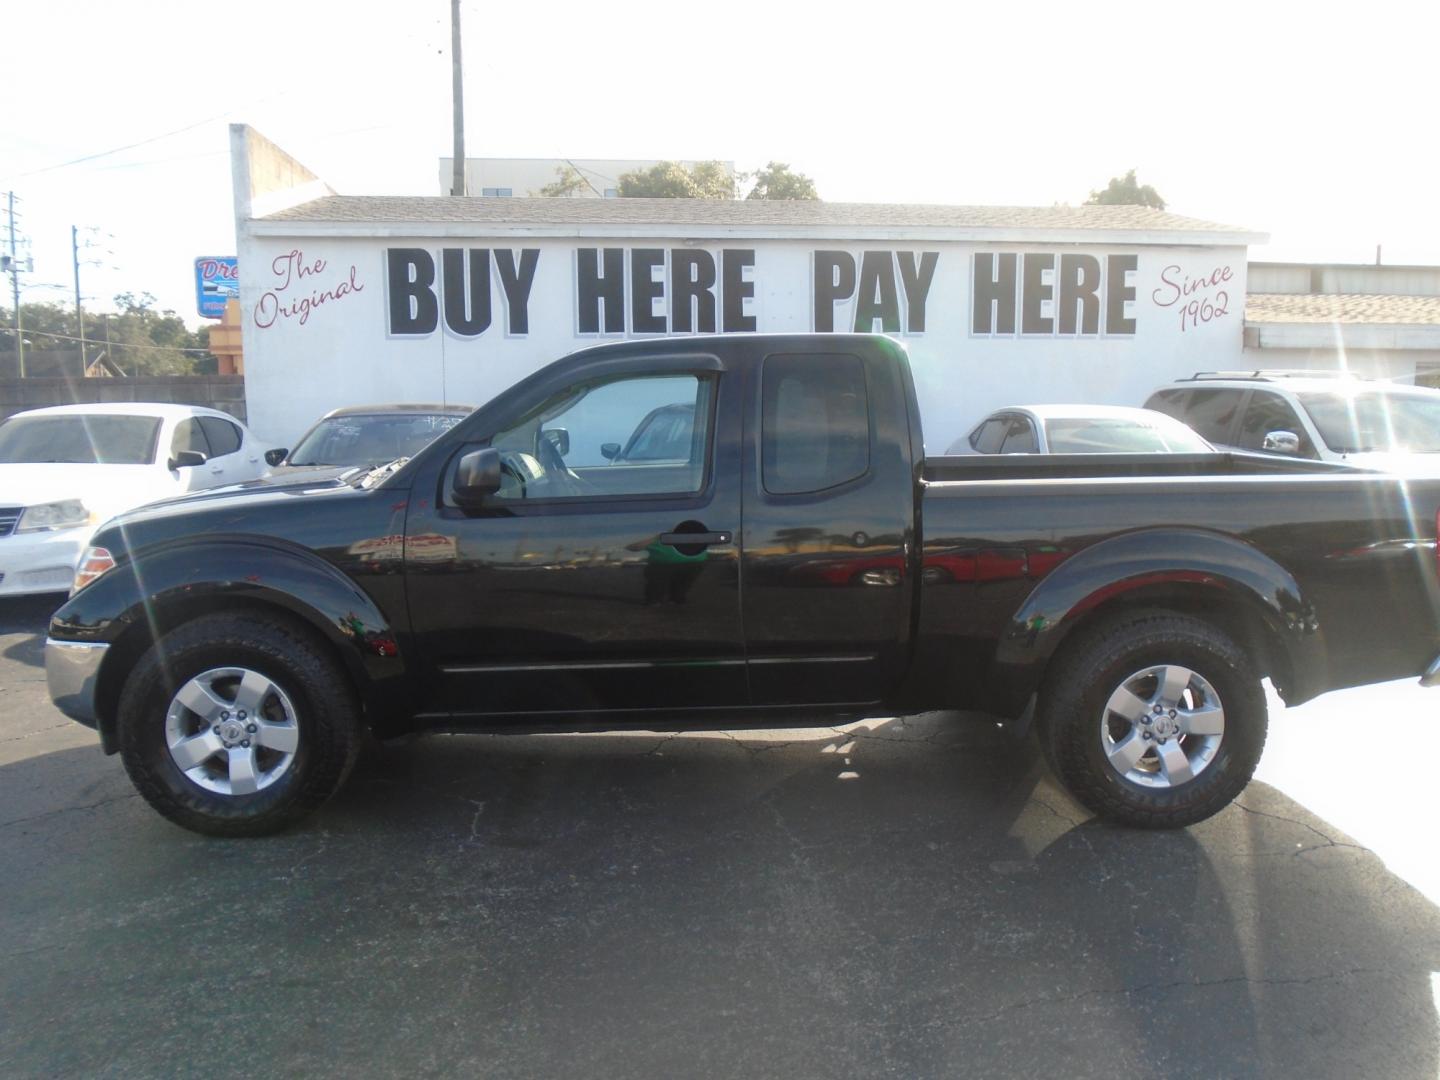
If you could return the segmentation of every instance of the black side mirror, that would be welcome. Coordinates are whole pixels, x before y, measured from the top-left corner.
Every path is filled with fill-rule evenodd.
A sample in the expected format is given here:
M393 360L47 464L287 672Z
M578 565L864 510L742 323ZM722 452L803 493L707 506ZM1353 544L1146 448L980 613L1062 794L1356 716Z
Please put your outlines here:
M562 428L552 428L541 431L540 436L551 444L561 458L569 454L570 448L570 440L568 429Z
M289 452L287 448L275 448L266 451L264 455L264 460L268 465L273 467L280 466L284 461Z
M179 451L174 454L167 463L167 467L172 471L182 468L202 466L208 459L204 453L196 451Z
M466 453L459 460L452 485L452 497L455 503L463 508L478 508L486 498L498 491L501 485L501 460L499 451L494 448L483 448Z
M601 444L600 451L601 455L607 460L613 460L621 453L621 444L612 442Z

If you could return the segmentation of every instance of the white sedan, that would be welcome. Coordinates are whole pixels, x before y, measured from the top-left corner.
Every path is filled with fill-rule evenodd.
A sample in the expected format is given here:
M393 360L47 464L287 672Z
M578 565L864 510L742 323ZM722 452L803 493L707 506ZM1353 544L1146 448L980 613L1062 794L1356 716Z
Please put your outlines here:
M990 414L967 435L955 441L947 450L947 455L1004 454L1146 453L1150 452L1211 453L1215 448L1182 422L1154 410L1117 406L1049 404L1007 407Z
M98 526L118 513L160 499L261 477L266 471L261 443L235 418L216 410L184 405L129 403L60 406L21 412L0 423L0 596L69 590L78 560Z

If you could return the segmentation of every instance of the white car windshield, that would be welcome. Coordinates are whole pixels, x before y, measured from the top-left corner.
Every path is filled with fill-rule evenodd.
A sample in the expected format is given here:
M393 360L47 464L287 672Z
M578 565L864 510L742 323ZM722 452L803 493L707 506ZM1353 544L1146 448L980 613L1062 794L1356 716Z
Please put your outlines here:
M1212 451L1212 447L1187 427L1177 422L1172 426L1151 425L1120 418L1087 418L1083 419L1054 419L1046 422L1046 433L1051 453L1125 453L1170 452L1206 453Z
M1378 451L1440 452L1440 394L1431 394L1374 391L1349 394L1332 392L1302 392L1297 395L1327 446L1338 454Z
M154 460L157 437L161 422L158 417L100 414L60 415L12 417L0 425L0 464L33 463L117 464L136 465L151 464Z

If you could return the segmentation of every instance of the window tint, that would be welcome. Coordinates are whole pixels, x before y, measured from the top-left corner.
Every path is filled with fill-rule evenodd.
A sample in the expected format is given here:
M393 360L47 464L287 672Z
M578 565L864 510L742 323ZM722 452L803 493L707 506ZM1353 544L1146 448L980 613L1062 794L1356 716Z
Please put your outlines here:
M211 456L218 457L234 453L240 449L242 439L238 426L217 417L200 417L199 421L211 448Z
M853 480L868 471L870 441L868 401L862 361L851 355L770 355L763 365L761 430L763 487L772 494L792 494L820 491Z
M496 435L490 444L501 451L503 470L499 497L516 500L696 493L703 488L709 449L710 407L716 380L688 374L628 377L569 389L531 412L517 425Z
M1036 435L1033 426L1027 418L1014 418L1010 424L1000 451L1002 454L1025 453L1034 453L1037 449Z
M181 421L177 426L172 439L171 450L172 456L183 451L195 451L210 456L211 452L208 442L198 420L192 418Z
M48 416L16 416L0 424L0 463L28 463L149 464L154 461L156 443L161 422L159 418L117 415L52 415Z
M1144 408L1155 410L1179 419L1184 418L1190 390L1186 389L1168 389L1155 392L1145 403Z
M1261 390L1255 390L1247 406L1235 442L1239 447L1250 450L1262 450L1265 436L1272 431L1289 431L1300 437L1299 456L1308 457L1317 456L1303 424L1294 409L1280 395Z
M997 417L986 420L977 430L971 440L971 445L978 453L987 454L998 453L1009 426L1009 420Z
M1196 388L1190 392L1190 397L1183 414L1177 417L1211 443L1230 443L1230 431L1239 405L1245 391L1233 389ZM1160 411L1168 411L1163 405Z

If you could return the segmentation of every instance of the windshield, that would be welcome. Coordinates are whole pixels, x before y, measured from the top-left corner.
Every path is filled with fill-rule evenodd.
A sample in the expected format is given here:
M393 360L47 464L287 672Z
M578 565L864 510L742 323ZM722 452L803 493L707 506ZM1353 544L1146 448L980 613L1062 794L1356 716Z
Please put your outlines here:
M463 417L454 415L427 413L348 415L324 419L305 435L288 457L285 464L297 466L354 466L377 465L413 456L437 437L457 425Z
M1075 453L1212 452L1209 444L1183 424L1153 425L1121 418L1052 419L1045 424L1051 453Z
M95 414L90 415L16 416L0 424L0 463L151 464L154 460L156 442L161 420L157 417Z
M1372 391L1349 394L1333 392L1305 392L1297 395L1328 447L1338 453L1378 451L1440 452L1440 394L1409 393L1390 391Z

